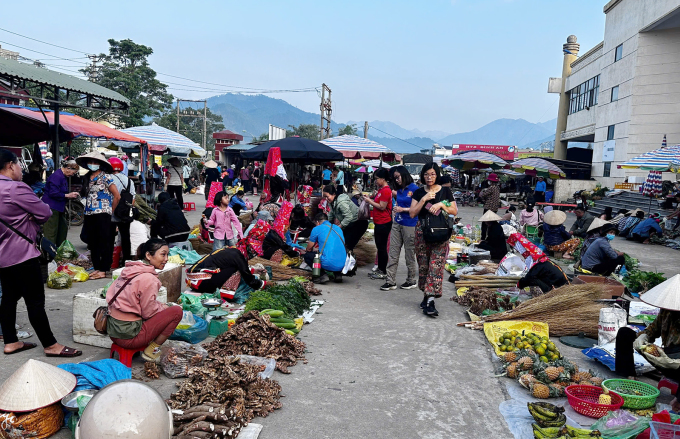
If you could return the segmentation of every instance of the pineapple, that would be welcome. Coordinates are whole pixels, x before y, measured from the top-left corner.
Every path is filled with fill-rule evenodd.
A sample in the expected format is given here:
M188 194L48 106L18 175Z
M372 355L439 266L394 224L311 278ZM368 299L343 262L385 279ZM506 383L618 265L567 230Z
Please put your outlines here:
M559 376L560 374L560 370L559 372L558 368L554 367L550 366L552 367L546 367L545 372L551 381L555 381Z
M604 393L600 394L598 400L598 404L609 405L611 405L611 397L608 392L609 391L605 390Z
M510 363L517 361L517 354L513 352L506 352L503 357L504 361Z
M557 368L560 374L564 373L565 372L565 368L562 366L560 366Z
M585 380L590 381L590 380L593 376L592 372L590 371L586 371L588 372L580 372L580 377L582 381Z
M530 357L526 356L521 358L518 361L518 366L523 370L532 370L533 366L534 366L534 362Z
M535 383L538 382L535 376L529 373L526 373L519 377L519 383L524 387L528 389L530 385Z
M598 377L592 377L590 381L596 386L601 387L604 380L602 378Z
M579 382L579 385L582 385L595 386L595 384L588 380L583 380Z
M561 385L555 384L550 384L549 387L551 391L551 396L560 397L565 396L564 389Z
M652 344L647 344L643 349L644 352L655 357L660 357L660 353L658 347Z
M582 380L580 372L577 371L573 373L572 372L571 377L572 381L578 383Z
M516 362L512 362L507 368L507 376L510 378L517 378L518 374L518 363Z
M533 397L542 399L546 399L550 397L550 389L547 385L538 383L534 383L531 387L532 395Z

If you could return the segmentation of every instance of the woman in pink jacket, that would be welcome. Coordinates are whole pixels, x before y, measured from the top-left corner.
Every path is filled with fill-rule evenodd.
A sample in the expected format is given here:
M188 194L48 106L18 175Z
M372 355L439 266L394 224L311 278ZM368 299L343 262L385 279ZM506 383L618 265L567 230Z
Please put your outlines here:
M236 246L237 241L243 238L243 232L242 225L232 208L229 207L229 199L224 192L219 192L214 199L215 207L212 212L209 220L206 221L207 227L214 226L214 236L213 251L227 246L232 247ZM236 228L236 233L235 235L232 226Z
M138 261L128 261L119 278L109 287L106 296L110 316L107 321L107 332L113 342L123 348L136 349L147 346L141 355L146 361L157 361L160 355L160 347L174 331L182 318L183 312L181 307L164 304L156 300L161 284L155 269L163 270L167 262L169 249L167 244L163 239L153 238L138 247L137 253Z

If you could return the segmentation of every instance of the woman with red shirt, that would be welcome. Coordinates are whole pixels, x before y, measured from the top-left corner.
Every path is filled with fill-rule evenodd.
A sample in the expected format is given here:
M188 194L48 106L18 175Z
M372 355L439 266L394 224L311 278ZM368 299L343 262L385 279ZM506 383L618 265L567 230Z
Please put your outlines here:
M378 270L374 273L368 275L373 279L385 279L388 260L388 252L387 247L392 226L392 191L388 185L389 179L389 170L381 168L374 172L375 182L378 190L373 200L368 196L364 196L364 200L373 206L373 221L375 225L374 233L374 237L378 255Z

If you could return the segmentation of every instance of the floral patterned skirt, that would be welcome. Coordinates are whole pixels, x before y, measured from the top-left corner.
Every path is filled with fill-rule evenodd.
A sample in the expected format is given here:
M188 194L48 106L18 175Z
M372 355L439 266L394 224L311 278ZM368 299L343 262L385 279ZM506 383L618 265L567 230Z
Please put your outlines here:
M449 244L448 240L441 243L429 243L424 240L420 221L415 228L415 244L416 256L418 264L418 287L427 296L442 297L442 285L446 260L448 254Z
M548 250L555 252L569 253L573 253L580 243L580 238L572 238L558 245L548 246Z

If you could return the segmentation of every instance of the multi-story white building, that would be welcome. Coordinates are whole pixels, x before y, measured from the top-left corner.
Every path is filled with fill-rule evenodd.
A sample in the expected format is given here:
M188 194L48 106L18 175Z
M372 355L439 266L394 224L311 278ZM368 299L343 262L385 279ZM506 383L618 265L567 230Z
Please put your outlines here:
M574 36L570 36L564 47L565 64L562 79L551 79L550 92L562 92L555 147L555 158L565 158L567 142L593 142L592 176L608 188L630 176L646 177L647 171L616 168L622 163L644 153L661 147L663 136L667 135L668 144L680 144L680 0L611 0L603 7L606 18L604 41L577 58L579 47ZM671 175L664 175L664 179L676 179Z

